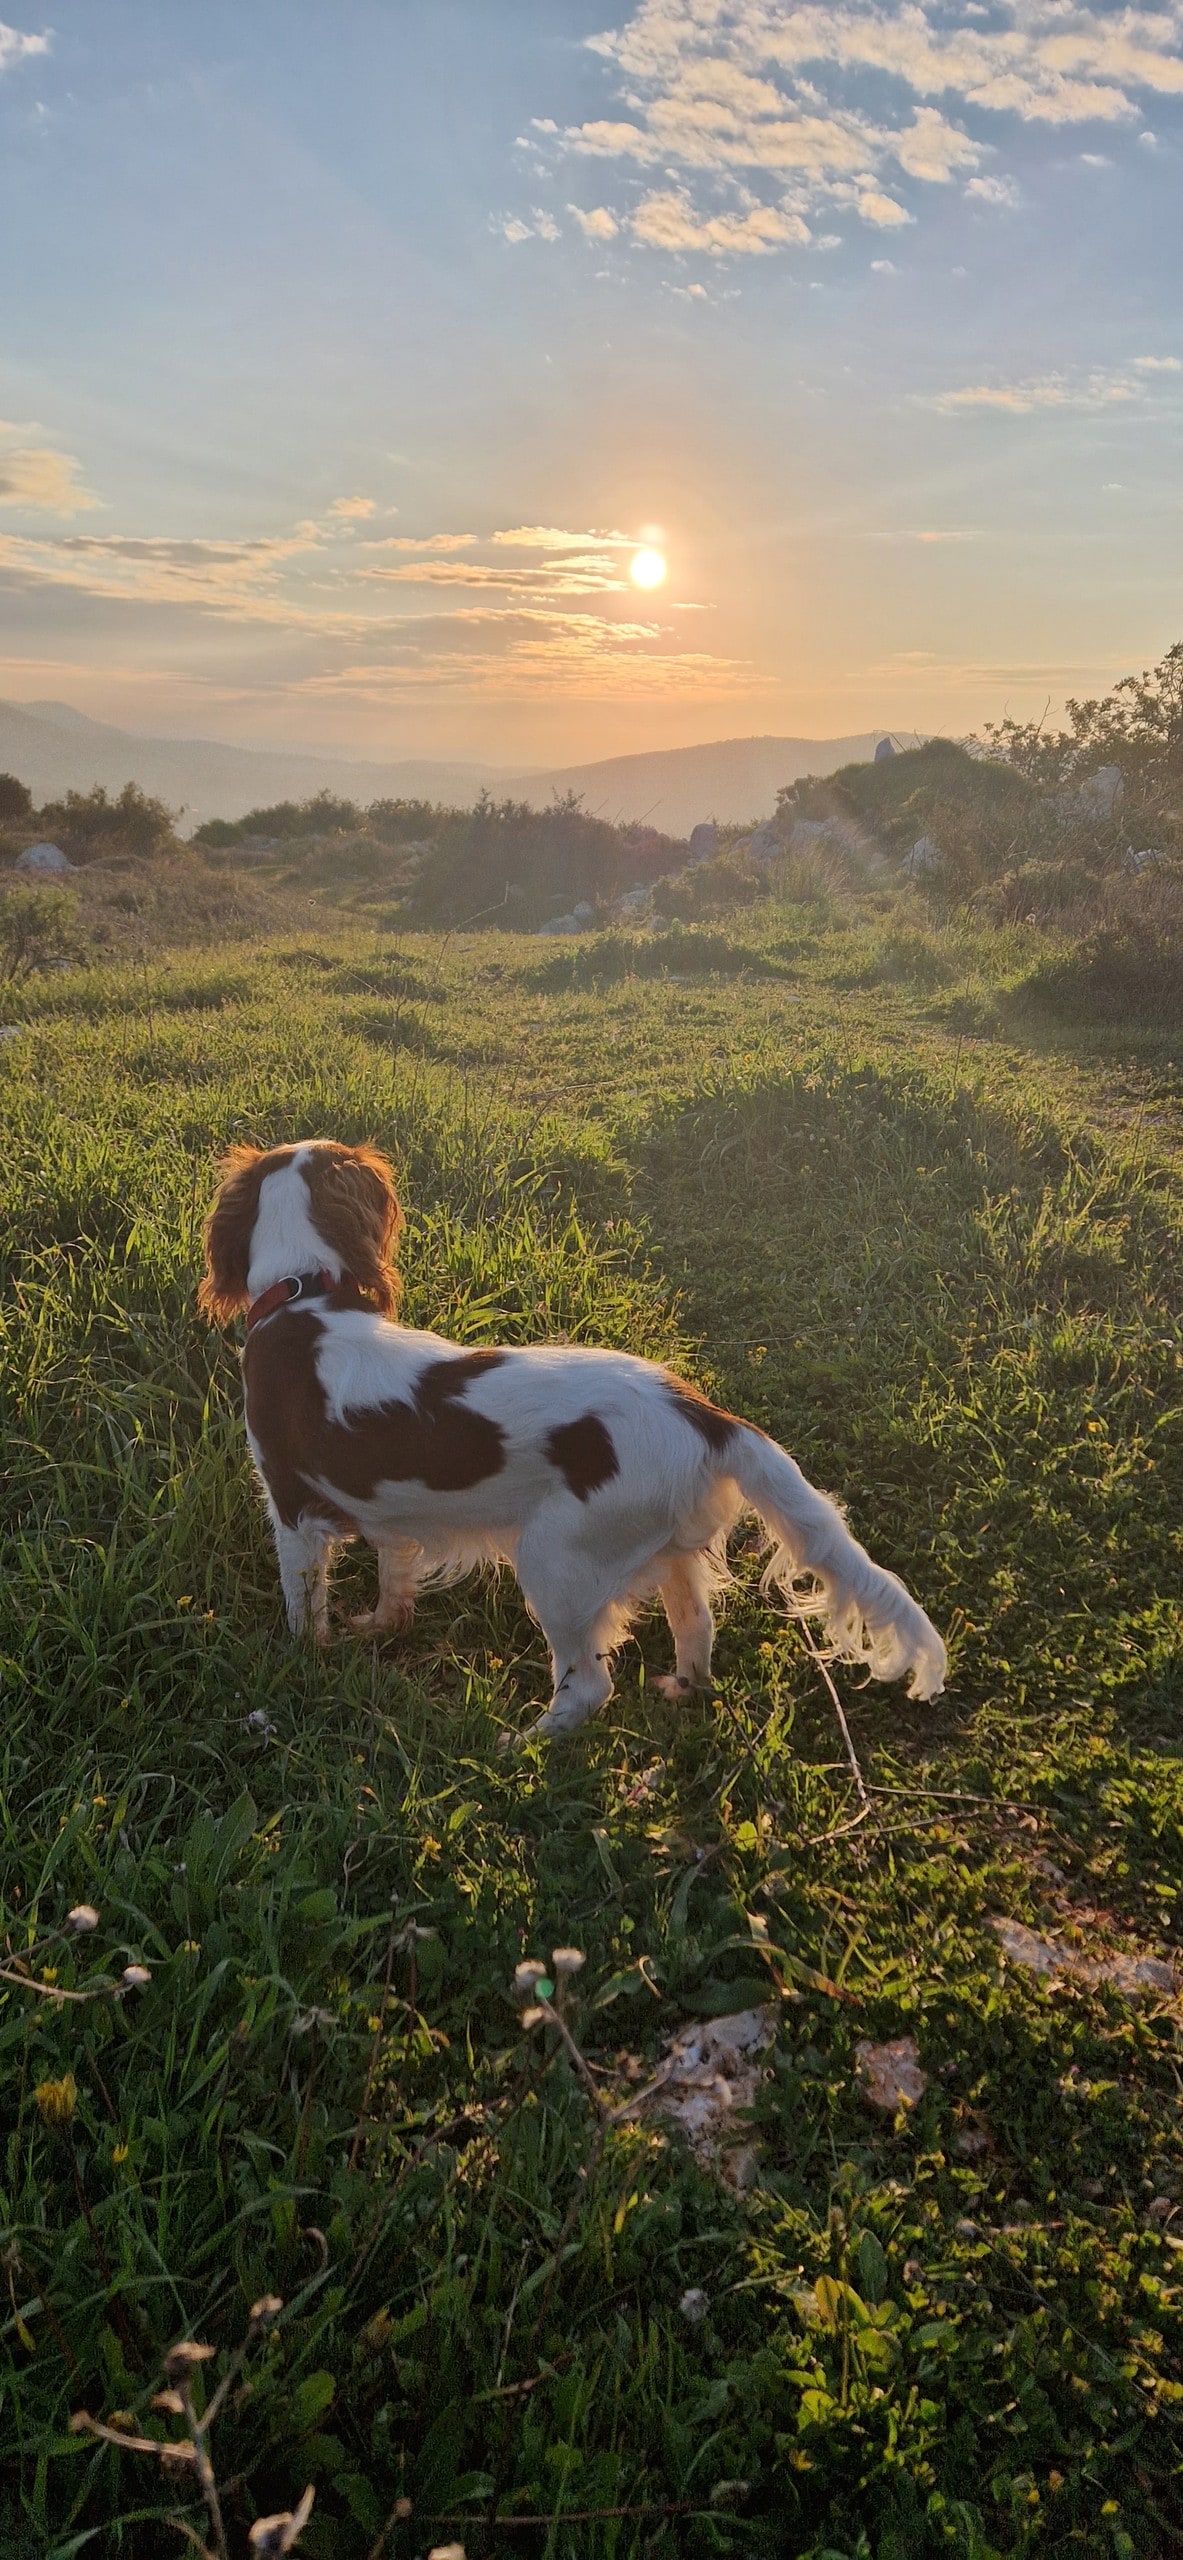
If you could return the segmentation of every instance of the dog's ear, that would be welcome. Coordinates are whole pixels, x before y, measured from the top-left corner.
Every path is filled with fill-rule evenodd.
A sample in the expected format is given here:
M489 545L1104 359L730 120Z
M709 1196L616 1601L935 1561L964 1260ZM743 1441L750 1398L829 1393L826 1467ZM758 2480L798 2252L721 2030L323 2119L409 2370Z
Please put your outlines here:
M399 1300L400 1281L393 1257L403 1221L389 1163L375 1148L365 1146L321 1148L311 1151L304 1165L316 1231L375 1302L382 1315L393 1316Z
M249 1301L248 1277L251 1239L258 1208L263 1150L244 1144L232 1148L222 1162L219 1188L204 1227L206 1266L198 1291L198 1305L211 1323L230 1321Z

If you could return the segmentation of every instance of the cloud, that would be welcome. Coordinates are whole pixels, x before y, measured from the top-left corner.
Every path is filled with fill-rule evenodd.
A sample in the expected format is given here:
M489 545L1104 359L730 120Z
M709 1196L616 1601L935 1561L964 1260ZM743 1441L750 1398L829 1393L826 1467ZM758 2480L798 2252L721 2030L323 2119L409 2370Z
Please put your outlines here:
M406 535L384 537L366 544L369 549L393 550L420 553L446 553L472 546L479 539L474 533L441 533L420 537Z
M338 520L303 520L290 531L251 540L77 532L0 534L0 573L12 598L37 598L37 621L48 628L90 629L117 650L132 614L139 617L157 661L163 648L208 660L207 625L220 626L219 661L272 666L281 692L420 697L433 691L540 700L558 693L599 699L665 695L719 697L751 687L751 671L739 661L675 646L677 626L671 619L639 619L620 555L633 537L536 525L422 537L419 558L396 557L417 539L408 535L343 544L332 539ZM472 547L488 555L477 560L453 556Z
M892 191L893 174L925 190L963 177L976 200L1004 207L1016 201L1011 180L977 173L992 147L987 125L1004 119L1047 128L1139 121L1147 97L1183 97L1183 0L1115 7L1101 0L997 0L988 10L974 0L814 0L634 0L620 23L586 39L616 87L620 109L560 130L551 116L533 119L540 151L662 170L665 183L632 209L626 198L575 216L581 226L611 223L647 247L717 256L783 249L801 241L826 206L852 206L883 228L914 218ZM753 190L737 205L727 201L728 189Z
M766 254L790 241L806 244L811 235L800 215L778 207L757 204L744 211L698 215L687 194L679 190L654 192L643 199L628 220L632 236L648 245L674 251L697 250L715 256L742 254Z
M543 208L532 208L532 219L527 221L518 216L495 218L493 225L510 245L519 245L529 239L538 238L551 244L560 237L560 230L552 215Z
M17 63L30 58L46 55L50 48L50 34L35 35L22 32L0 20L0 76Z
M492 545L541 550L566 550L584 548L590 545L633 545L634 537L618 531L604 532L571 532L550 526L524 525L495 531L486 538Z
M372 499L355 495L336 499L328 509L329 517L339 519L363 519L371 517L376 511L376 502Z
M572 203L567 208L588 240L603 242L617 236L620 227L616 218L607 207L599 206L586 210Z
M93 509L99 501L76 480L79 465L75 457L45 447L0 449L0 505L35 509L67 516ZM6 430L0 421L0 435L18 430Z
M895 200L874 189L868 189L856 197L856 210L864 220L876 227L889 228L911 224L915 218Z
M1134 359L1128 370L1095 369L1082 377L1058 373L1014 382L980 383L940 393L930 404L944 414L990 409L1019 416L1042 410L1100 411L1115 405L1127 404L1145 396L1148 385L1139 375L1183 370L1177 359Z

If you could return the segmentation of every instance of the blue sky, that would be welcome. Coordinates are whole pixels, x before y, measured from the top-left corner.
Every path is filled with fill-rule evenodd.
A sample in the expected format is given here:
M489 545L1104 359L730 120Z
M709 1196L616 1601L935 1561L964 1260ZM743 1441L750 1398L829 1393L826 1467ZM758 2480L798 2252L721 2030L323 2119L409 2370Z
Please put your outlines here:
M1183 0L1141 10L1050 0L837 0L600 0L65 0L0 28L0 641L0 695L56 699L145 730L546 763L740 733L969 726L1101 688L1183 636ZM639 541L665 552L666 583L643 594L628 574Z

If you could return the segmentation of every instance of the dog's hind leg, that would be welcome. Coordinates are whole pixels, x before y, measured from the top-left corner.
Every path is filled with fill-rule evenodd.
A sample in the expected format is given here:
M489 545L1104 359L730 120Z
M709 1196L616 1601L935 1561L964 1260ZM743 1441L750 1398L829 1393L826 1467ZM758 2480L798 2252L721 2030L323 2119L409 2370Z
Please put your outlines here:
M275 1519L273 1523L280 1575L290 1631L298 1636L308 1624L318 1644L328 1640L328 1566L334 1534L329 1525L304 1518L293 1528Z
M665 1697L674 1700L710 1686L714 1625L709 1596L718 1580L718 1570L704 1551L672 1557L663 1569L657 1588L675 1641L675 1672L657 1677L651 1684Z

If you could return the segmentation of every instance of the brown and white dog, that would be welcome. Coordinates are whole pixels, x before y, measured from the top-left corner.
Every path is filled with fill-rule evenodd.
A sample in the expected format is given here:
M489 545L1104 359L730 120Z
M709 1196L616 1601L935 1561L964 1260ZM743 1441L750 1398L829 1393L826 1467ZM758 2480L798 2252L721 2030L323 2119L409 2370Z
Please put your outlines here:
M401 1217L388 1164L375 1150L319 1140L262 1151L242 1145L229 1154L206 1230L207 1267L199 1303L214 1322L248 1311L243 1365L248 1438L272 1520L290 1627L328 1634L327 1566L335 1542L358 1536L378 1550L378 1608L355 1624L377 1630L407 1623L419 1588L488 1561L510 1562L553 1655L553 1698L532 1733L571 1733L612 1694L611 1660L639 1606L659 1595L675 1639L676 1671L657 1685L669 1697L710 1685L713 1595L727 1580L726 1539L741 1513L755 1511L771 1534L765 1580L797 1614L821 1617L832 1652L886 1680L907 1676L913 1696L928 1700L942 1689L947 1659L941 1637L897 1577L873 1564L829 1501L776 1443L655 1364L619 1352L561 1346L469 1350L393 1322L399 1285L393 1258Z

